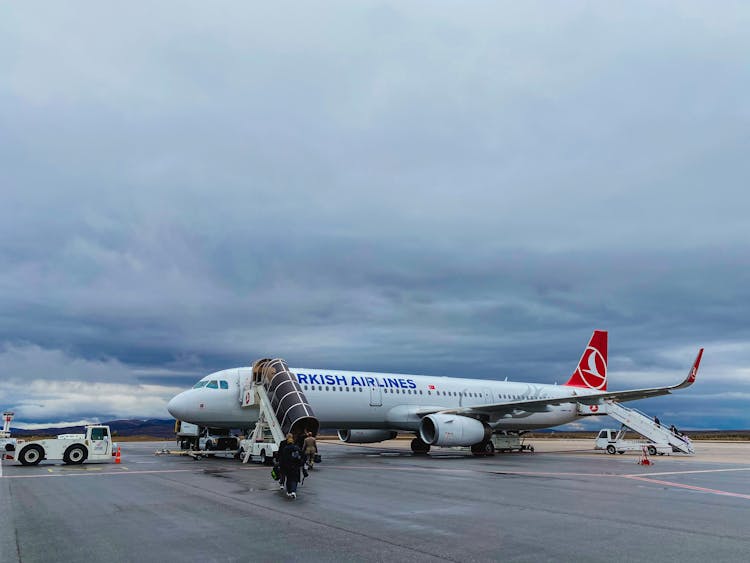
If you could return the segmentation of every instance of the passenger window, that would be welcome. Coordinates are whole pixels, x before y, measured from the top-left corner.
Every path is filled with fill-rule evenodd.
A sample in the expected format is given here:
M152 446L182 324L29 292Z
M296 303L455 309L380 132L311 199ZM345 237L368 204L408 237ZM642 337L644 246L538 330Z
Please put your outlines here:
M329 386L326 386L325 389L327 391L329 391Z
M345 391L348 392L349 392L349 387L345 387Z
M419 390L419 394L422 395L423 393L423 391L421 390Z
M230 389L229 388L228 383L229 382L221 380L223 381L220 381L220 388L226 390Z
M364 390L360 387L359 390L361 392Z
M205 386L208 388L214 389L218 389L218 381L216 380L212 380Z

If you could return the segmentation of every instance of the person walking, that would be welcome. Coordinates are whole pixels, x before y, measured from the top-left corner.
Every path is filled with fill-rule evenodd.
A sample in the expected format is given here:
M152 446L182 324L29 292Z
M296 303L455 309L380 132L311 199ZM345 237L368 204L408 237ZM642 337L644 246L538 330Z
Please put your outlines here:
M279 443L278 448L276 454L275 462L275 466L277 470L278 476L279 489L283 491L285 488L285 477L283 467L281 464L282 454L283 456L283 451L288 444L286 437Z
M300 474L303 463L303 455L301 449L295 443L293 434L287 434L286 444L281 451L280 456L280 467L285 478L286 490L286 496L292 499L296 499L296 492L298 484L300 480Z
M315 457L317 453L317 447L316 440L312 433L313 432L307 432L307 435L304 441L303 449L305 456L308 469L312 470L314 465Z

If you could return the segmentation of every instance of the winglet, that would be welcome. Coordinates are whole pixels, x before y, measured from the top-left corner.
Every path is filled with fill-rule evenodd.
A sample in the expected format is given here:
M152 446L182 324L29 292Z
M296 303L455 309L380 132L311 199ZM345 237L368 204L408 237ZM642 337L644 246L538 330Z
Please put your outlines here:
M684 381L678 385L673 388L675 389L679 389L691 386L695 382L698 370L702 357L704 350L705 349L701 348L690 370L688 375Z

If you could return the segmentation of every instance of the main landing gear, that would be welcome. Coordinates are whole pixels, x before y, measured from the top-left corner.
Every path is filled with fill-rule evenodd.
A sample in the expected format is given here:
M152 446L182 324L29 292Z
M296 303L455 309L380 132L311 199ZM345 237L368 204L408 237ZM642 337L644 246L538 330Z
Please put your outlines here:
M421 440L418 436L411 441L411 448L412 452L416 455L426 455L430 450L430 445Z
M493 456L495 452L494 444L490 441L487 441L471 446L471 452L476 456Z

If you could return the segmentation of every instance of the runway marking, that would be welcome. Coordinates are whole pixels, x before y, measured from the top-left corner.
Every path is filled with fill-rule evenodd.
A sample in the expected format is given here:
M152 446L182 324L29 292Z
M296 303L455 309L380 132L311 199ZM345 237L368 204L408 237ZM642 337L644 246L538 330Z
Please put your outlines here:
M205 468L177 469L151 470L138 470L132 471L126 468L116 471L102 471L102 467L91 470L99 473L77 472L68 473L66 472L54 472L54 469L49 468L47 474L17 475L5 475L1 477L4 479L18 479L37 478L60 477L70 477L116 475L158 474L181 473L189 472L194 473L200 473L205 472ZM257 467L233 468L225 472L249 470L257 470L268 469L262 465Z
M750 494L736 493L680 483L649 478L649 476L676 475L698 473L710 473L736 471L750 471L750 467L740 468L705 470L693 470L643 474L609 474L595 473L561 472L503 471L489 471L462 469L447 470L424 467L392 467L390 468L378 468L382 470L409 471L435 471L443 473L473 473L480 472L501 475L536 476L550 476L571 477L569 476L604 478L616 478L636 480L678 488L682 488L712 494L750 500ZM365 469L365 467L355 466L328 466L334 469Z
M741 468L727 468L719 469L697 470L673 471L667 472L663 472L649 473L649 475L654 476L672 475L691 474L725 472L746 471L750 471L750 467L745 467ZM636 476L640 476L643 474L630 474L626 475L622 475L625 477Z
M653 479L646 477L632 475L628 476L624 475L623 478L642 481L662 485L691 490L724 496L746 499L750 500L750 494L735 493L731 492L713 489L668 481Z

